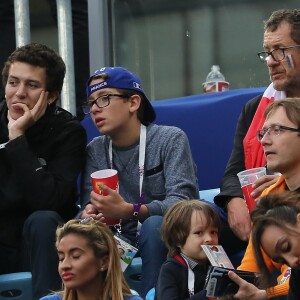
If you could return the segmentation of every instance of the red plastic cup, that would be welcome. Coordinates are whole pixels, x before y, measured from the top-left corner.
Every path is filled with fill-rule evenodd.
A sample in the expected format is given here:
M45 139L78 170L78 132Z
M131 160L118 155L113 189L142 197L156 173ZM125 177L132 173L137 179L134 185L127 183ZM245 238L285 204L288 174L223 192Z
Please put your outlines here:
M256 204L254 198L250 196L253 190L252 184L248 184L243 186L242 189L244 196L249 212L250 214L254 208Z
M117 191L117 193L119 189L118 172L119 171L112 169L103 169L105 170L100 170L92 173L91 175L91 179L93 187L94 192L101 195L106 196L107 196L107 193L100 188L99 183L100 183L107 186L112 189ZM106 218L106 225L111 226L113 226L120 223L120 219L114 219Z
M239 179L242 189L244 196L249 212L250 213L251 213L256 204L255 200L254 199L251 195L252 191L253 191L252 184L259 178L265 175L266 175L266 168L264 167L258 167L260 168L255 168L246 170L238 173L237 175Z

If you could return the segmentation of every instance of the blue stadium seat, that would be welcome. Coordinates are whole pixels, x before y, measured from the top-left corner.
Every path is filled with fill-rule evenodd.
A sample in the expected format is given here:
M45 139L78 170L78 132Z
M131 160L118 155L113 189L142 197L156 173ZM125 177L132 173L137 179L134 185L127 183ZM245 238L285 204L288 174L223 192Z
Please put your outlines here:
M220 191L220 189L218 188L213 188L215 189L211 189L203 190L199 191L199 198L203 201L208 203L212 205L217 212L220 217L221 218L225 221L227 221L227 214L218 206L214 203L214 198Z
M140 295L141 289L141 278L142 266L142 262L141 257L134 257L130 264L125 271L124 274L126 281L130 288L136 290Z
M131 293L134 295L140 296L138 295L140 294L136 291L132 289L130 289Z
M220 193L220 189L218 188L213 188L215 189L200 190L199 194L200 198L212 203L214 202L214 197L218 194Z
M31 281L32 277L30 272L18 272L20 273L15 273L0 275L0 300L16 299L19 300L31 300L33 299L32 292L32 285Z
M155 288L153 288L149 290L145 298L145 300L153 300L155 295Z

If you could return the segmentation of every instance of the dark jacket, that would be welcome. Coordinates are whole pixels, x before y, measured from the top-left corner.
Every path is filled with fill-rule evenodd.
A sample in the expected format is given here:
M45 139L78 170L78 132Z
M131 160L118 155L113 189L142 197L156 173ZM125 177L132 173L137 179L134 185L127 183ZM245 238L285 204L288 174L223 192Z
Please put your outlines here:
M183 300L187 299L192 300L207 300L206 294L206 290L203 290L208 269L208 265L204 266L196 266L193 270L195 276L194 291L194 295L190 297L188 290L188 270L187 266L183 264L174 258L168 258L164 264L162 265L155 290L155 299L160 300Z
M290 286L287 300L299 300L300 298L300 291L299 287L300 277L300 270L298 269L292 269L291 274L290 281Z
M245 159L244 152L243 141L246 135L261 99L263 95L259 95L247 102L242 111L239 117L234 139L234 144L232 152L229 160L227 164L221 185L221 192L214 198L214 202L220 207L224 208L228 200L234 197L239 197L243 198L243 194L241 188L237 175L238 172L245 170Z
M21 239L21 234L24 221L32 212L39 210L52 210L58 212L66 221L74 216L77 210L76 202L77 198L77 178L83 166L86 141L86 134L84 128L73 117L70 113L53 105L48 106L45 115L23 135L9 142L4 149L0 149L0 246L17 247ZM0 144L8 142L7 115L7 107L4 100L0 105Z

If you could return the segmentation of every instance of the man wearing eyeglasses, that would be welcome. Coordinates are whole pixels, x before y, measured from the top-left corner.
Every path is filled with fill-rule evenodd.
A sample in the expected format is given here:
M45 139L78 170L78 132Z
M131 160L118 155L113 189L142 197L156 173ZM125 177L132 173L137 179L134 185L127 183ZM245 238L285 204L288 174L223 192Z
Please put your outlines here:
M195 165L193 161L187 137L183 131L176 127L160 126L151 123L155 120L156 114L150 102L145 95L138 77L124 68L118 67L106 67L99 70L88 80L87 89L88 105L91 117L98 129L103 135L94 139L87 147L87 157L85 170L83 174L83 182L81 199L83 211L81 215L82 218L90 216L107 224L107 219L122 219L116 228L111 225L112 231L121 230L121 237L130 240L135 246L138 241L138 246L142 260L142 287L141 296L145 296L147 292L155 285L161 265L166 258L167 251L160 237L160 228L162 217L169 206L182 199L188 200L199 197ZM96 194L92 189L90 174L96 171L110 168L118 170L119 184L119 193L103 185L99 186L108 196ZM140 231L138 220L142 223ZM139 230L140 236L136 235Z
M264 166L267 162L261 145L256 138L256 132L261 129L264 122L264 112L266 107L275 100L281 99L287 97L300 97L300 29L299 25L300 21L300 10L295 9L293 10L280 10L273 12L269 19L265 23L264 30L265 28L263 44L264 50L258 54L259 59L268 67L270 78L272 82L263 95L261 95L249 101L245 106L240 116L237 127L234 142L234 147L226 167L221 187L221 193L215 197L215 203L227 211L229 227L225 228L220 240L224 247L230 254L246 247L246 242L249 237L251 227L249 214L243 196L237 173L246 169ZM253 197L258 198L262 191L276 181L278 177L270 174L258 179L254 186Z
M266 108L265 115L265 121L261 129L257 131L257 139L262 145L266 157L268 169L274 172L279 172L282 174L276 182L262 192L262 196L287 190L300 192L300 130L300 98L286 98L286 99L275 101ZM289 290L289 281L291 270L286 263L281 260L272 260L266 252L264 256L264 261L271 273L276 269L280 272L277 278L277 285L271 288L264 290L260 290L236 276L231 277L241 286L235 298L239 299L253 299L260 300L287 295ZM253 248L252 239L250 239L242 262L238 269L254 272L259 272L259 270ZM278 247L279 251L289 252L293 251L293 247L288 240L282 238L282 245ZM299 264L298 257L294 264Z

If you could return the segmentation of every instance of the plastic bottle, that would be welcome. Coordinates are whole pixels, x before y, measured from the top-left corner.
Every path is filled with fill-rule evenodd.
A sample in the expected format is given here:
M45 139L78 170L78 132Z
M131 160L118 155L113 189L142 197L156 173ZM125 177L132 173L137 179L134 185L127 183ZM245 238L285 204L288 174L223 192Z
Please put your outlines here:
M229 83L225 81L225 77L224 76L220 71L220 67L217 65L213 65L211 68L211 70L207 76L206 78L206 82L203 83L203 92L205 93L218 92L225 91L229 89Z

